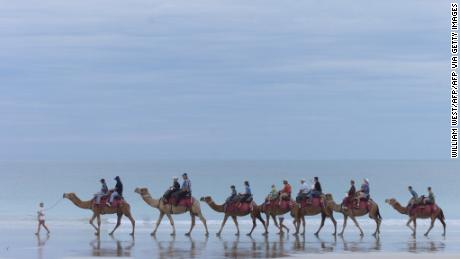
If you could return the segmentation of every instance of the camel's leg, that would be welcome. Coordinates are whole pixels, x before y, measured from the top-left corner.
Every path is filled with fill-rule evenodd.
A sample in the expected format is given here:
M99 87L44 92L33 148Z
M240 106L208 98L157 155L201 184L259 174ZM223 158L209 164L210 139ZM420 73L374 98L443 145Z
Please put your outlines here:
M256 222L257 218L256 220L256 216L252 215L251 216L253 223L253 225L251 230L247 235L247 236L251 236L253 231L256 227L257 223Z
M279 231L277 234L283 234L283 230L281 225L279 224L277 219L276 216L277 215L271 215L272 218L276 227L280 230Z
M266 217L266 221L267 223L266 224L268 229L270 218L270 214L269 213L265 213Z
M433 217L432 216L430 226L424 235L424 236L428 236L429 233L434 226L434 224L436 219L437 218Z
M161 211L160 210L160 214L158 219L156 223L156 225L152 233L150 234L153 236L157 235L156 234L156 232L161 222L163 217L164 217L164 213Z
M221 225L221 226L220 230L215 234L218 236L220 236L224 226L229 216L228 214L225 214L223 221Z
M364 236L363 230L361 228L359 224L354 216L350 216L350 217L355 224L358 228L360 231L360 236Z
M305 236L306 230L306 222L305 217L302 217L302 221L303 231L301 235L304 236Z
M191 233L195 225L195 215L191 212L190 211L191 219L191 226L189 232L184 235L189 236Z
M175 236L176 232L174 221L171 214L166 214L166 215L170 222L171 228L172 226L173 232L169 235L174 236Z
M97 216L97 235L100 235L101 222L101 218L99 213Z
M236 227L237 231L235 234L237 236L239 236L240 232L239 228L239 224L237 220L237 216L231 216L234 223Z
M439 221L440 221L443 226L443 232L442 236L445 236L446 234L446 224L443 217L442 216L438 216Z
M264 235L268 235L268 229L266 224L265 223L265 222L262 217L260 213L256 215L256 218L263 224L265 231L263 234Z
M339 236L343 236L344 232L345 229L347 224L348 216L347 214L343 214L344 216L344 221L343 225L342 230L339 234Z
M94 212L92 217L89 221L90 225L97 231L98 230L97 228L94 224L94 220L95 220L97 216L96 213L95 214Z
M335 236L336 236L337 228L337 223L332 213L330 214L330 218L334 226L334 231L332 235Z
M409 219L406 224L407 227L411 229L412 232L414 232L414 228L412 227L410 223L412 222L412 218L409 218Z
M321 221L320 225L318 229L314 234L316 236L318 236L320 231L323 227L325 222L326 216L326 214L325 213L321 213Z
M208 236L209 234L207 225L206 220L202 214L201 212L202 211L198 212L198 216L201 221L203 224L205 228L205 235Z
M296 229L295 233L293 233L293 235L297 235L299 234L300 226L301 219L300 216L296 216L294 220L295 229Z
M126 211L128 212L124 212L124 215L130 220L132 227L132 232L129 234L132 236L134 236L135 230L135 221L130 211Z
M118 227L119 227L121 223L122 213L117 213L117 221L116 225L113 230L109 233L109 235L113 235L113 234Z
M416 234L416 219L417 218L413 217L413 222L414 228L413 235L415 238Z

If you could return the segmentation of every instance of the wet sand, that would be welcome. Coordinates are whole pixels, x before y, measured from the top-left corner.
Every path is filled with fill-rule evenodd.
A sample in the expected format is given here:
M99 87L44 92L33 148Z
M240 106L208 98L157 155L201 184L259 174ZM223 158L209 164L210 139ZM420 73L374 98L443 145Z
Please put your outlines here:
M53 232L50 236L43 234L37 237L33 234L35 226L31 223L25 224L0 224L0 258L81 258L104 257L153 258L277 258L292 257L297 258L352 259L369 258L370 254L374 258L429 258L452 258L460 254L460 228L454 226L450 229L446 238L442 237L439 229L434 230L429 239L421 235L414 239L403 226L384 230L380 238L375 238L370 235L372 228L365 228L366 234L362 239L354 229L349 229L343 238L331 236L331 226L326 226L318 238L311 234L316 226L310 226L305 237L301 236L295 237L290 234L281 236L275 234L276 229L270 228L271 234L267 237L261 236L261 227L255 231L252 238L245 235L234 236L235 229L233 225L229 224L220 238L214 235L220 225L210 222L210 236L205 238L202 226L198 224L191 237L184 236L188 226L177 224L177 237L169 236L170 228L166 223L161 226L156 237L150 237L151 224L138 224L134 238L129 235L129 226L125 225L111 238L107 233L113 225L104 223L101 238L94 237L92 228L84 221L70 224L48 222ZM243 234L249 230L249 225L242 224L241 229Z

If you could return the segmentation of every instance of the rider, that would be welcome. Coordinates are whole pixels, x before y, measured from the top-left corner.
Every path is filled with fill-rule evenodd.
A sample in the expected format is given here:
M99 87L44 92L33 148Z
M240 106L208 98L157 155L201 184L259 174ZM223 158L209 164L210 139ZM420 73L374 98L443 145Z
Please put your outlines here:
M412 186L408 186L408 189L410 193L412 196L412 197L409 202L408 207L410 209L418 203L418 199L419 199L417 192L414 191Z
M105 181L105 179L100 179L101 187L101 188L100 192L99 192L94 195L96 199L96 204L100 204L100 201L102 197L107 195L109 190L108 189L107 185Z
M432 188L430 187L427 188L428 192L428 196L425 198L424 203L427 204L435 204L435 196L433 192L432 193Z
M180 200L181 199L185 197L191 197L191 182L189 178L188 177L187 173L185 173L182 175L183 181L182 185L180 189L180 190L174 193L175 199L176 206L179 202Z
M347 202L344 205L345 209L347 205L349 205L353 206L353 202L355 198L356 193L355 182L356 181L352 180L350 182L350 189L348 191L347 196L345 201Z
M119 176L116 176L114 180L116 180L116 184L114 189L111 191L113 191L110 197L110 199L109 201L111 205L113 204L113 200L117 197L122 197L123 189L123 185Z
M178 181L178 177L173 177L173 182L172 186L170 186L168 190L164 193L163 197L165 200L169 200L169 199L173 193L179 190L180 190L180 185Z
M279 193L274 184L272 184L270 193L269 194L267 197L268 204L269 202L270 204L270 202L278 199L279 197Z
M300 184L300 189L296 198L296 201L299 202L304 199L308 198L308 195L311 194L311 190L309 189L308 185L305 180L306 179L302 179L300 180L301 186Z
M283 180L284 187L283 188L280 192L279 198L280 200L280 206L282 200L290 200L292 189L291 185L289 184L287 180Z
M363 182L359 191L356 193L355 197L355 204L358 205L359 205L360 199L370 200L370 190L369 181L366 177L364 180L363 178Z
M236 201L237 201L238 197L238 193L237 193L235 185L231 185L230 187L231 191L231 195L228 197L227 198L224 204L224 211L226 211L227 207L227 205L232 203Z
M249 182L248 181L244 181L245 192L239 194L239 202L241 203L246 202L250 202L252 197L252 194Z
M322 194L322 188L318 177L314 177L314 183L312 192L312 196L315 197L320 197Z

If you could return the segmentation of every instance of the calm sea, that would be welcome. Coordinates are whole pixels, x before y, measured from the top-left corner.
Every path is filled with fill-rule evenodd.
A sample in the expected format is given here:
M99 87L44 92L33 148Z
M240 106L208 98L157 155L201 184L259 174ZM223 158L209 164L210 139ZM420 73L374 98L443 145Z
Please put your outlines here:
M170 184L173 176L178 176L187 171L193 183L193 195L197 198L209 194L220 204L229 193L229 186L233 184L237 186L238 191L242 191L244 179L250 181L257 202L261 202L269 191L272 183L281 188L283 179L290 181L296 193L301 178L312 179L315 175L320 178L324 191L332 193L337 201L341 199L348 188L349 180L354 178L360 185L362 178L369 178L371 186L371 195L380 206L384 220L401 219L405 218L383 202L387 198L394 197L406 204L410 197L406 187L411 184L419 194L425 194L427 186L432 186L439 204L443 209L448 220L460 219L460 210L458 203L460 180L459 173L460 163L453 161L377 161L368 160L364 161L160 161L138 162L5 162L0 164L1 179L0 210L0 220L34 220L38 202L44 201L47 208L57 202L57 206L47 212L47 218L55 220L85 220L90 216L89 212L77 208L67 200L59 202L64 192L75 192L83 200L89 199L100 189L99 178L106 178L111 189L114 184L114 176L120 176L125 186L125 198L132 206L133 214L137 220L153 221L159 213L146 205L134 191L135 187L148 187L154 197L159 197ZM206 204L202 204L205 217L210 220L222 219L221 215L210 210ZM177 221L189 219L187 215L177 217Z

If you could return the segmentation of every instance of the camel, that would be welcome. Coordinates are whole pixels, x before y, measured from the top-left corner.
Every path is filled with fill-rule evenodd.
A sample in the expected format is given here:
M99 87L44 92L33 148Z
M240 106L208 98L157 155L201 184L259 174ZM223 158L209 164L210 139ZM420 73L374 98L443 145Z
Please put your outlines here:
M181 214L185 213L189 211L191 218L191 226L189 231L185 235L189 236L191 233L195 225L195 218L197 215L202 222L205 228L205 236L209 235L206 220L202 214L199 201L192 197L193 201L191 209L184 206L175 206L170 204L166 204L160 199L156 199L151 196L147 188L136 188L135 192L139 194L146 203L152 207L158 209L160 212L160 214L155 227L151 235L155 236L158 228L162 220L165 215L167 216L173 229L172 236L174 236L176 231L173 219L171 215L174 214Z
M396 199L392 198L390 199L386 199L385 202L387 203L400 213L404 214L409 216L409 221L405 224L413 231L412 236L416 237L416 219L419 218L425 219L429 218L431 219L431 223L429 228L424 235L427 236L434 226L435 221L437 219L442 223L443 227L443 232L442 236L445 236L446 232L446 226L444 214L442 209L440 208L429 213L424 211L420 211L416 210L417 211L413 215L409 215L407 207L403 207ZM413 227L409 226L412 221L413 223Z
M325 195L328 208L329 206L333 211L342 213L344 217L344 221L342 230L339 234L339 236L343 236L344 231L346 227L348 217L352 219L352 220L360 231L360 236L364 236L363 230L362 230L357 221L356 218L368 214L370 218L375 220L376 224L376 229L372 236L377 236L380 232L380 227L382 219L380 214L378 205L374 201L370 199L369 202L371 207L370 209L364 208L363 209L357 208L346 208L334 202L332 194L327 194Z
M232 218L237 229L237 233L235 235L239 236L240 232L237 217L245 216L250 214L251 218L252 218L253 224L251 231L246 235L251 236L253 231L257 225L256 220L257 219L262 222L265 229L264 235L268 235L267 227L261 215L260 207L253 201L251 205L253 210L241 212L231 212L225 211L223 203L222 205L217 205L209 195L205 197L201 197L200 200L207 203L213 210L220 213L224 213L224 218L219 231L215 235L220 236L224 226L228 218L230 217Z
M296 202L295 205L291 209L291 215L294 219L294 224L296 228L296 232L292 235L299 235L300 223L302 223L303 231L300 235L305 235L306 228L305 225L305 216L313 216L321 214L321 223L318 229L313 235L318 236L325 223L325 219L328 217L330 218L334 226L334 231L332 235L336 236L337 228L337 223L333 215L333 210L328 206L325 207L309 206L300 209L299 203Z
M127 217L131 222L132 227L132 231L129 235L134 235L135 229L135 221L131 214L130 205L124 200L120 205L116 207L100 206L94 206L93 200L83 201L79 199L75 193L64 193L62 198L67 198L75 205L80 208L92 210L93 215L89 222L93 227L96 231L95 235L100 236L101 217L99 216L106 214L117 214L117 221L116 225L113 230L108 234L112 236L115 231L121 224L121 219L123 215ZM97 217L97 228L93 223Z
M269 226L270 216L273 220L275 225L279 230L279 234L283 234L283 225L278 224L277 217L285 214L291 212L291 208L289 207L285 208L281 208L280 206L269 207L271 206L265 206L266 203L263 204L259 206L259 210L266 215L266 222L267 230ZM290 203L291 204L295 204L295 203L291 198ZM279 200L274 200L276 201L271 201L274 203L279 203ZM289 228L285 227L288 232L289 232Z

